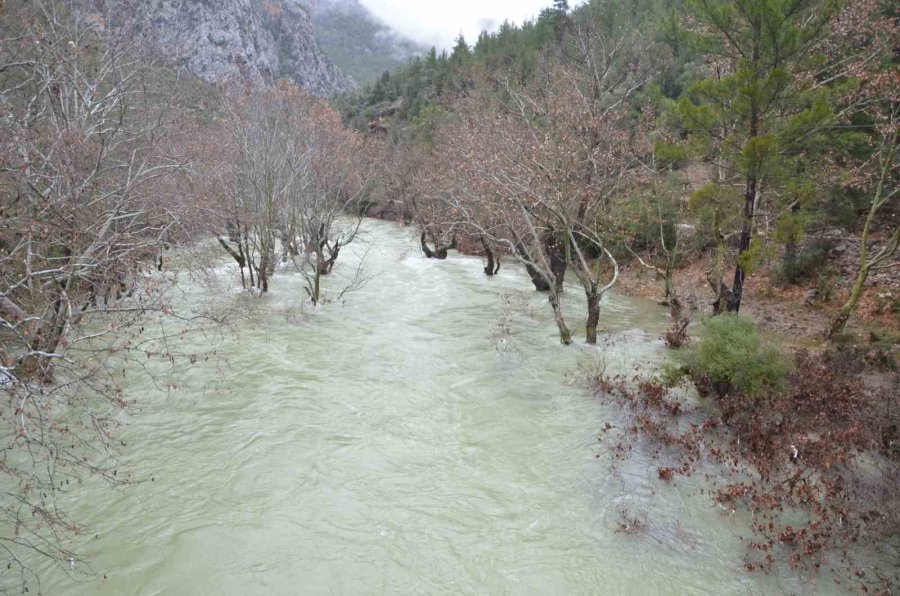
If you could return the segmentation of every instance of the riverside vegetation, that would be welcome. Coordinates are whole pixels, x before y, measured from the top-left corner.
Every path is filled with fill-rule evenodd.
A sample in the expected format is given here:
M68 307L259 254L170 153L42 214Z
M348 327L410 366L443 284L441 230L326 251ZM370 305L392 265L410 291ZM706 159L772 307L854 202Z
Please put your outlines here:
M453 252L481 258L485 279L519 274L541 299L561 345L583 342L603 356L615 288L651 287L671 313L671 363L633 362L635 372L594 371L586 381L605 405L614 404L627 422L596 429L615 469L634 452L649 453L661 486L700 476L713 504L730 516L748 515L744 568L749 572L824 574L840 589L888 593L896 585L900 531L897 254L900 243L900 111L897 7L877 0L592 0L575 7L557 0L535 20L483 33L472 47L461 37L452 52L432 51L383 76L361 92L325 100L287 81L265 81L236 61L240 75L210 85L155 57L154 39L125 13L103 3L7 0L0 4L0 385L4 421L0 550L7 561L4 589L39 587L42 557L71 572L88 564L74 538L89 531L67 508L91 478L119 488L132 485L123 417L140 409L125 379L141 373L149 384L172 387L171 372L223 358L214 339L265 315L268 297L283 283L294 304L336 310L352 293L373 291L380 277L366 269L366 216L404 222L430 267L415 274L438 276ZM812 314L828 323L790 338L773 320ZM625 511L620 540L639 535L652 521ZM241 292L224 296L213 278L226 261ZM494 340L506 343L512 333L508 313L498 319ZM584 316L583 333L570 327L573 306Z

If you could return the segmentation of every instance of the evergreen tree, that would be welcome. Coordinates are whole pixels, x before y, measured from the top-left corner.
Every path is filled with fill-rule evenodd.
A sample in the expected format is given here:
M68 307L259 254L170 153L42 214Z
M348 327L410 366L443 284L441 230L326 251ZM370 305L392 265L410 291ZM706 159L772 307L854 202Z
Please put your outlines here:
M740 195L733 209L739 210L740 238L733 282L730 290L722 289L716 303L716 312L739 312L746 276L758 264L762 245L755 241L757 213L764 201L774 206L789 180L797 201L805 193L803 178L810 179L817 174L810 161L811 154L835 120L831 88L818 84L812 74L821 71L822 58L814 49L827 31L828 24L837 12L838 4L831 0L694 0L690 5L699 25L696 31L686 31L710 58L707 76L693 85L677 109L686 134L700 145L717 170L717 178L701 195L723 207L734 197L734 188L741 187Z
M453 63L457 65L466 65L469 61L471 57L471 50L463 35L461 33L457 38L450 58Z

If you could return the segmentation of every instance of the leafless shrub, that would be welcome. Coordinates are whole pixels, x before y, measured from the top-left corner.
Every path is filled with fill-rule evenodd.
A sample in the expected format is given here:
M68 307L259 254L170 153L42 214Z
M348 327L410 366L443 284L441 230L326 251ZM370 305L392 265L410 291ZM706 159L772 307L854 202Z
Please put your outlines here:
M618 523L615 530L617 534L634 535L638 535L644 533L648 527L648 523L646 513L641 511L634 511L626 505L622 505L617 508Z
M179 278L164 257L167 247L192 236L194 219L182 192L190 159L183 149L188 116L179 99L183 87L177 74L154 65L138 50L126 25L114 32L104 26L104 14L81 15L69 4L54 0L10 1L0 11L0 193L0 418L2 422L0 472L5 497L0 504L0 552L18 576L6 575L0 589L13 589L5 581L21 581L20 589L40 582L29 566L36 556L50 556L69 574L90 573L84 558L70 547L70 539L84 528L67 514L60 496L76 489L84 477L94 475L114 485L126 485L134 479L120 467L116 453L124 445L118 434L117 415L136 406L122 384L125 367L162 385L161 367L197 361L215 355L183 351L178 340L192 332L218 333L229 309L225 303L215 312L181 308L174 288Z
M686 317L680 317L675 319L670 327L662 337L668 347L672 349L678 349L684 347L690 340L688 329L691 321Z

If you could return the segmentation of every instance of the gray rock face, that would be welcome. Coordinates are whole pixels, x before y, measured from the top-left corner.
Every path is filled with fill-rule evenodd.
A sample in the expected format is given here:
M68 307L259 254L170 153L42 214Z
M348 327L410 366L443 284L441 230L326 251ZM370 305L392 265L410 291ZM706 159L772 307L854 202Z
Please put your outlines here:
M318 47L309 13L299 0L137 0L117 0L123 10L137 16L144 32L167 55L183 62L192 73L208 81L215 81L238 77L257 77L270 81L281 78L288 78L317 96L329 96L356 89L355 82L340 72Z

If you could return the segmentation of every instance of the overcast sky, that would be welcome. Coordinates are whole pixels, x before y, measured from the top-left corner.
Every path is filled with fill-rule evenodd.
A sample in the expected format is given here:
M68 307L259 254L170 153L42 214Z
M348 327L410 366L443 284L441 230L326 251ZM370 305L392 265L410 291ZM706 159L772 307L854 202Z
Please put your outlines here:
M506 19L518 23L539 13L541 9L551 5L553 0L360 0L374 13L389 25L418 42L443 48L450 48L461 31L471 46L482 29L495 29Z

